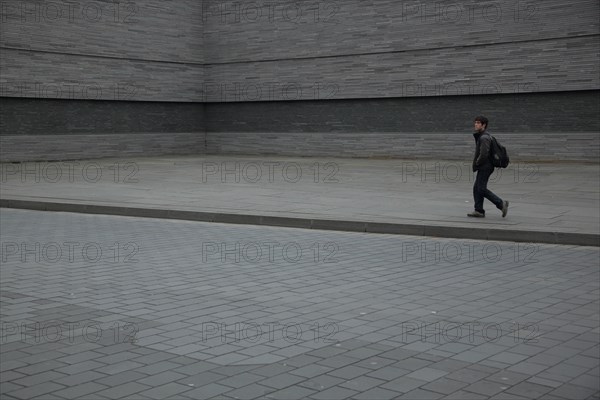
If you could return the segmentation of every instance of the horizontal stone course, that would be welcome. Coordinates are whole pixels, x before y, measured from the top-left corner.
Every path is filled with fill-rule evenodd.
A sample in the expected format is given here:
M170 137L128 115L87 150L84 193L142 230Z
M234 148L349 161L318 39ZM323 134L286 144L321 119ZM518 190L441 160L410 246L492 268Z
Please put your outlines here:
M41 4L32 0L11 0L3 3L3 21L0 39L1 66L3 71L2 96L108 100L211 102L238 101L241 95L247 101L270 101L448 95L582 90L600 88L597 58L600 5L592 0L576 0L568 4L555 0L531 4L516 0L468 2L398 2L390 0L374 2L367 7L360 0L311 2L286 0L273 3L209 0L200 2L184 0L175 4L152 0L144 2L106 3Z
M208 154L251 155L275 155L325 157L399 158L420 159L449 159L464 160L466 155L471 153L473 145L465 144L465 135L456 133L371 133L367 134L355 133L292 133L288 132L274 133L261 133L220 132L207 134L207 150ZM512 162L543 161L583 161L592 162L600 158L600 133L538 133L526 135L511 133L493 133L508 149Z

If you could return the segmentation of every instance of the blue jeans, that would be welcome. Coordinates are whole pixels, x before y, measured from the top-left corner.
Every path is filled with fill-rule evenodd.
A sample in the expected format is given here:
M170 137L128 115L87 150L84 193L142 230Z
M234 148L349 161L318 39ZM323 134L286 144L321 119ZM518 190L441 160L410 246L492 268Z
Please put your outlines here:
M501 210L503 205L503 200L496 195L487 188L488 180L494 171L494 167L490 165L484 165L477 172L477 173L473 189L474 200L475 204L474 207L476 211L485 214L485 211L483 207L484 199L487 199L494 204L497 208Z

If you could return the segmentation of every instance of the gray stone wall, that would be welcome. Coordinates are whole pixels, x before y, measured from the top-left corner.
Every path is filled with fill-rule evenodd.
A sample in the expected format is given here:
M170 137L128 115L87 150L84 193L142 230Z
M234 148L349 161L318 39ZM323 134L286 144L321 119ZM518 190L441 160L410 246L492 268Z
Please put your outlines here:
M360 0L348 0L296 1L292 0L258 1L207 0L203 9L204 35L206 62L223 64L227 63L270 60L282 61L292 59L333 57L395 52L424 51L433 53L439 48L494 45L504 43L515 43L514 48L519 48L519 43L598 34L599 4L593 0L574 0L567 3L556 0L531 1L525 0L495 0L462 1L438 0L434 2L385 0L368 1Z
M120 2L79 0L64 2L25 0L8 0L2 2L2 23L0 27L0 67L2 71L1 96L17 97L71 99L83 100L196 101L200 98L203 79L202 3L191 0L170 1L152 0Z
M600 107L600 91L503 95L341 100L290 102L267 102L187 104L146 102L110 102L22 99L3 99L1 105L7 118L0 120L2 131L14 134L0 136L0 157L3 161L68 159L91 157L139 156L165 154L236 154L343 157L387 157L461 159L472 150L472 118L481 112L490 118L490 130L508 145L513 159L524 161L597 161L600 157L600 123L596 112Z
M43 161L70 160L111 157L137 157L156 156L170 154L204 154L206 147L206 137L200 132L182 133L165 132L161 133L147 133L139 132L134 135L130 133L59 135L22 135L16 136L6 135L0 136L0 161L5 162L28 161Z
M56 53L49 53L1 48L0 53L0 66L4 80L0 92L3 97L17 97L70 100L152 101L195 102L202 100L203 80L203 67L199 65L132 59L107 58L88 55L75 55Z
M473 150L473 140L469 132L434 132L430 133L390 132L355 133L339 132L335 134L318 132L271 132L267 133L245 132L182 133L161 133L70 135L40 135L0 136L0 159L4 162L48 160L69 160L110 157L139 157L163 155L216 154L272 156L335 157L388 158L456 160L468 160ZM600 137L599 133L579 132L552 132L529 135L493 131L493 133L508 149L512 162L554 161L570 161L597 162L600 157Z
M491 1L439 1L435 2L378 0L367 4L361 0L252 2L215 0L145 1L118 3L99 1L43 2L32 0L9 0L2 3L0 46L2 77L2 96L43 98L193 102L268 101L512 93L600 89L600 75L597 61L600 5L597 0Z
M210 1L205 17L204 41L206 49L206 100L217 102L242 101L270 101L455 95L600 89L600 75L597 61L600 5L597 1L581 0L566 3L558 0L534 1L511 0L495 1L373 1L348 0L344 1L277 1L271 8L260 2Z
M600 91L484 95L480 96L464 96L288 102L259 102L206 104L207 152L214 154L237 154L342 157L380 157L434 159L463 159L473 150L472 121L477 114L486 115L490 120L490 131L508 147L512 159L518 161L575 161L598 162L600 158L600 118L596 115L600 105Z
M123 60L142 60L149 63L162 61L172 63L203 63L202 18L202 2L191 0L166 1L162 0L125 1L114 2L102 0L90 1L75 0L67 2L61 1L5 0L2 4L2 24L0 28L1 37L0 42L3 48L27 50L32 53L43 53L62 54L68 57L85 56ZM94 69L82 71L81 76L92 76L103 68Z
M0 106L3 118L0 118L0 136L11 135L17 136L30 135L49 135L108 134L128 133L135 136L139 133L168 133L196 132L201 133L205 131L205 104L199 103L117 101L65 100L4 97L0 99Z
M68 100L47 99L13 98L6 97L0 99L2 114L0 121L0 157L1 161L57 160L110 157L130 157L169 154L203 154L206 150L205 119L205 104L199 103Z
M538 132L600 132L600 119L597 115L600 105L600 91L589 91L491 95L396 98L284 102L207 103L206 108L206 128L209 133L234 132L278 133L285 132L311 132L328 133L332 136L338 133L363 133L367 134L379 132L421 132L426 134L433 132L463 132L472 130L472 119L481 113L490 119L490 130L533 135Z
M212 154L229 154L271 156L275 155L314 157L330 157L391 158L437 160L469 160L473 153L474 147L473 138L469 132L401 133L378 132L372 133L342 133L292 132L251 133L246 132L207 133L207 153ZM511 162L560 161L598 162L600 155L600 135L596 133L577 132L539 133L532 135L491 131L493 135L507 147Z
M425 156L427 135L463 132L474 113L487 113L498 125L496 131L508 134L528 132L547 134L552 146L540 149L530 137L521 143L523 154L541 154L568 159L597 159L597 98L600 87L599 42L600 3L596 0L437 1L353 0L324 1L150 0L111 2L96 0L61 2L29 0L5 0L0 9L0 95L2 102L0 133L3 159L59 157L61 151L73 158L117 154L201 152L281 152L285 154L334 154L337 145L343 154L358 156ZM53 141L70 140L55 146L42 146L50 134ZM567 142L556 140L562 132ZM440 143L455 144L450 137Z

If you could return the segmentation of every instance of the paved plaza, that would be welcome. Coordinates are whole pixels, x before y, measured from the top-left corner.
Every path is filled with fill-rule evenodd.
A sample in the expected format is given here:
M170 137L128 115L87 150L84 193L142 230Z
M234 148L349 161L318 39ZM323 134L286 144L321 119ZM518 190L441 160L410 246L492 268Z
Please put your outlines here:
M487 218L474 220L465 215L473 209L472 189L474 176L469 161L432 160L309 158L211 155L207 156L173 156L0 164L2 185L0 199L4 207L19 207L60 211L93 212L116 214L269 225L475 239L505 240L559 244L600 245L600 168L599 164L513 162L508 169L497 170L490 180L490 189L511 203L508 216L504 219L491 203L486 201Z
M0 209L2 242L1 267L1 399L8 399L422 399L600 399L599 247L502 242L317 230L9 209ZM524 201L515 205L513 217L532 207ZM127 190L149 190L141 183ZM165 194L171 184L166 178Z
M80 1L1 0L0 97L0 400L600 400L600 39L600 0L498 1L270 1L206 0ZM508 166L486 174L485 132L494 135L488 162ZM501 207L487 200L480 207L481 192Z

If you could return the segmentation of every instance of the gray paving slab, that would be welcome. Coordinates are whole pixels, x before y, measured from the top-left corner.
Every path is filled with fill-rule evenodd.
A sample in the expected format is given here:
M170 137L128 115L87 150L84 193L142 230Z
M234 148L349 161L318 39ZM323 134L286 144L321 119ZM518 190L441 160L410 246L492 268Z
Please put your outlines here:
M378 387L370 390L366 391L353 396L353 399L360 400L390 400L398 398L401 394L400 393L384 389Z
M108 388L97 393L99 395L111 399L118 399L127 397L135 394L136 396L142 391L149 389L151 387L144 385L140 384L136 382L130 382Z
M107 388L106 386L93 382L88 382L79 385L71 386L66 389L55 392L53 393L57 396L63 397L67 399L73 399L90 398L97 397L93 394Z
M228 392L232 390L232 388L214 383L210 383L210 384L199 387L191 390L185 393L185 397L186 396L193 399L198 398L203 398L208 399L213 398L225 392Z
M307 389L303 387L297 386L291 386L287 388L279 391L270 393L267 398L274 399L288 400L303 399L310 398L311 395L316 393L316 391Z
M275 388L269 387L254 383L237 389L226 392L225 394L230 397L236 399L242 399L246 400L255 399L262 399L275 391Z
M587 400L597 394L600 375L598 247L537 244L530 250L512 243L275 227L9 209L0 209L0 291L2 392L5 398L141 399L258 398L351 398L358 399L444 397L456 399L481 398L566 398L566 392ZM196 344L212 357L234 355L229 361L194 358L199 352L183 354L180 348ZM259 260L248 253L256 244L278 242L278 246ZM445 246L466 249L460 260L435 251ZM402 244L423 248L425 252L403 258ZM480 251L486 246L487 256L477 259L466 250ZM534 259L515 257L515 250L528 251ZM59 245L64 252L58 260L49 247ZM69 253L66 243L79 243L77 252ZM324 262L323 251L333 255L335 262ZM202 243L218 244L222 248L206 247ZM246 356L257 362L244 364ZM97 259L94 249L103 251ZM177 340L177 347L165 344Z
M600 213L598 205L600 198L600 168L598 164L544 163L517 162L492 176L490 188L511 202L508 218L504 218L487 202L488 217L474 221L465 216L473 208L471 161L377 159L311 158L206 155L202 156L175 156L82 160L76 162L2 163L0 206L26 208L250 224L461 238L588 245L600 245ZM125 165L136 166L125 175L116 173ZM256 177L250 174L250 169L260 172ZM325 165L330 170L323 174Z
M459 391L445 397L443 397L443 399L452 400L487 400L490 398L488 397L483 395L465 391Z
M438 393L420 389L415 389L399 397L399 399L414 400L435 400L443 397L443 395Z

